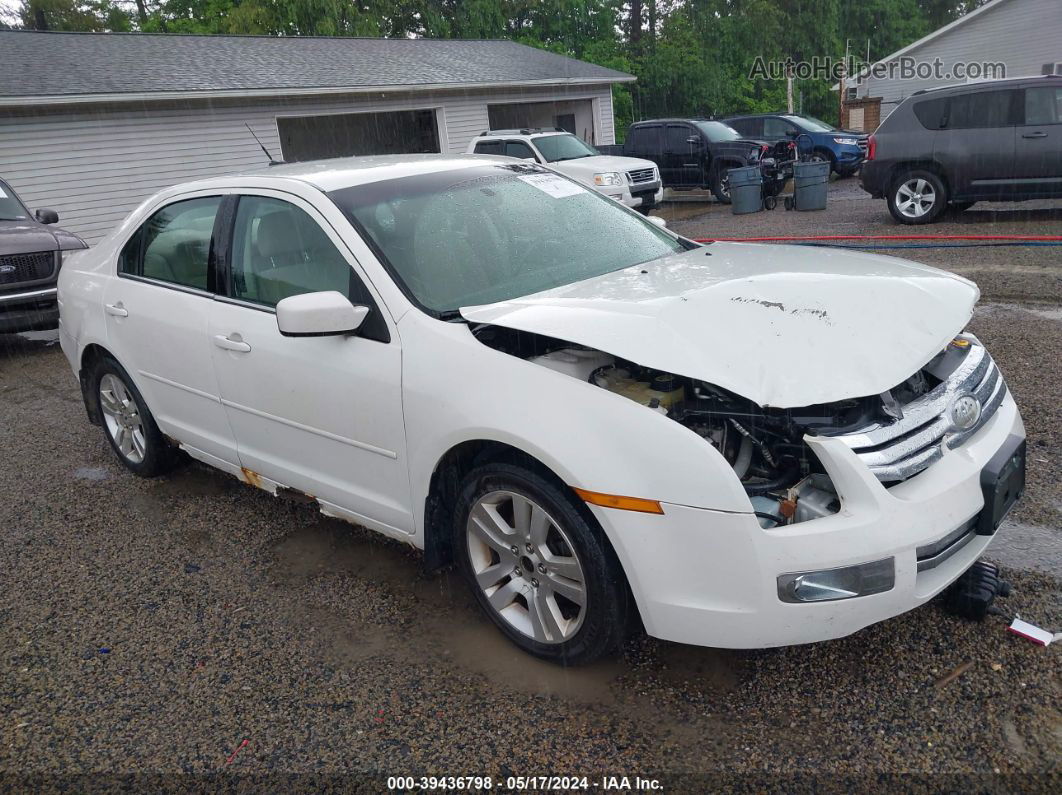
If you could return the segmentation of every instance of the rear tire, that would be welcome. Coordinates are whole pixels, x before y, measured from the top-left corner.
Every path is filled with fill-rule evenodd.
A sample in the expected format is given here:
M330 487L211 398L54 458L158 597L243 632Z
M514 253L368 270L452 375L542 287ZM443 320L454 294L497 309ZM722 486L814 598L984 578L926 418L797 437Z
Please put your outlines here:
M618 560L588 511L566 487L521 464L496 462L474 468L463 480L454 514L453 547L456 565L488 618L518 647L541 659L566 665L584 665L615 649L625 637L629 612L629 591Z
M99 403L101 425L108 442L123 465L139 476L148 478L163 474L171 470L179 460L179 453L161 433L143 398L126 372L112 357L104 356L96 362L90 375L90 386Z
M901 172L893 181L886 196L888 208L895 220L902 224L913 225L930 223L936 220L947 207L947 191L939 177L930 171L918 169Z
M737 167L729 164L724 164L713 169L710 179L710 189L717 201L726 204L730 204L731 200L729 192L729 183L728 170L732 167Z

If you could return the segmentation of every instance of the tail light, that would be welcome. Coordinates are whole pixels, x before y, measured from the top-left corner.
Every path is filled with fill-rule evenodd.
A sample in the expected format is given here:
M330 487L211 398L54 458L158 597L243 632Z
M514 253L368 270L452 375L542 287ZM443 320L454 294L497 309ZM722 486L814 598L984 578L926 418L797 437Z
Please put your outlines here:
M875 135L871 134L868 138L866 160L870 161L875 159L876 151L876 146L877 144Z

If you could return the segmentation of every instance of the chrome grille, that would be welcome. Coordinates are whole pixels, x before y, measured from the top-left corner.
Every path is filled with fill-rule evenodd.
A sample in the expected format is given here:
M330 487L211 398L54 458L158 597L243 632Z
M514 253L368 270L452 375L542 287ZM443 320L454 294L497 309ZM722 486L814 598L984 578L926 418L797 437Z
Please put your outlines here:
M53 274L56 257L55 252L50 251L8 255L0 255L0 286L46 279Z
M865 157L868 151L869 143L868 145L868 140L866 137L862 137L857 139L859 148L864 156Z
M634 170L627 172L627 177L630 184L635 184L649 182L653 181L655 179L654 168L648 168L646 169Z
M888 424L877 423L859 431L836 437L849 446L879 480L887 482L903 480L920 472L942 457L945 447L954 448L962 444L988 422L1000 405L1007 391L1002 375L985 348L972 341L967 355L947 379L931 390L903 406L903 417ZM981 416L971 428L959 431L953 427L949 414L950 407L961 395L973 395L981 404Z

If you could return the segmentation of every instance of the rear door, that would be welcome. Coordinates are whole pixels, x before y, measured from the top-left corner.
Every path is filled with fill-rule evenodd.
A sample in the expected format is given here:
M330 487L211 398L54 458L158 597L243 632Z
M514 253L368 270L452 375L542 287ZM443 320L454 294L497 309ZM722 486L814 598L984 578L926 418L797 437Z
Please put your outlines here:
M238 466L234 437L219 398L219 389L211 361L211 348L207 334L208 319L213 299L217 230L220 226L223 195L192 195L172 201L151 214L122 247L117 262L117 277L108 281L104 296L109 349L133 379L163 432L207 455L213 464L232 471Z
M1040 195L1049 196L1062 194L1062 86L1054 85L1027 87L1023 93L1021 122L1016 131L1016 191L1024 195Z
M665 159L663 151L663 139L664 129L662 124L642 124L630 127L627 141L624 146L624 153L632 157L650 160L656 164L661 173L662 179L665 185L669 184L669 179L665 172Z
M1010 197L1016 187L1015 151L1016 121L1021 91L1014 89L972 91L950 96L942 129L935 138L934 153L936 160L944 165L952 197L987 199Z
M664 160L668 176L663 177L664 183L677 186L698 186L702 184L701 173L701 164L703 156L703 144L700 134L687 124L677 123L667 123L664 138L665 149Z

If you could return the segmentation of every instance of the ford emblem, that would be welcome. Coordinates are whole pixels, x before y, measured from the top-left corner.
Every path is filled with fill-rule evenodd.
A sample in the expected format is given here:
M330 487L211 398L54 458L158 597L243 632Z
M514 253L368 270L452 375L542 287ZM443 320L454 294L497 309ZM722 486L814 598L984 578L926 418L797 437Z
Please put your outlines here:
M975 426L980 419L982 408L980 401L972 395L964 394L955 399L949 410L949 418L954 429L960 431L967 430Z
M12 265L0 265L0 274L5 275L12 273L16 271L16 267Z

